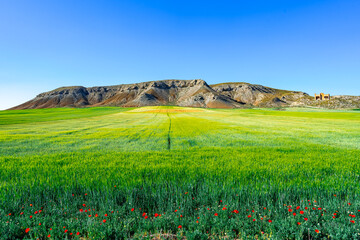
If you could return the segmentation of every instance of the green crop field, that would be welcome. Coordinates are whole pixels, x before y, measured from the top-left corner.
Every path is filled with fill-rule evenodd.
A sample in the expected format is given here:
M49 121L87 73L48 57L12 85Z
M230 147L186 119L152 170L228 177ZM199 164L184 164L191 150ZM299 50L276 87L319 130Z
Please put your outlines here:
M0 111L0 239L176 239L360 239L360 111L333 111L309 109L223 109L206 109L171 107L118 108L113 107L96 108Z

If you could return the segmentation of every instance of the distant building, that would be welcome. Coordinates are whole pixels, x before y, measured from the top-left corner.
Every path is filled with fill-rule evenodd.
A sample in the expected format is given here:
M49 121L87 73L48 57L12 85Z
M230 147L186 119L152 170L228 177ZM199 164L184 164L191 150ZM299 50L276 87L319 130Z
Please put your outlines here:
M326 94L322 93L318 94L315 93L315 100L330 100L330 94Z

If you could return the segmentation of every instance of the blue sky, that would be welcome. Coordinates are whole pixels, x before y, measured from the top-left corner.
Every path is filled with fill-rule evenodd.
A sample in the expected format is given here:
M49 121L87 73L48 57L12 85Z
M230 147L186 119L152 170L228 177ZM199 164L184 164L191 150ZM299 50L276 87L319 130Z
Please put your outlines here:
M80 85L85 86L98 86L166 79L189 79L202 78L210 84L222 82L248 82L284 89L305 91L310 94L321 92L336 94L360 95L360 0L224 0L220 1L172 0L154 0L150 1L130 0L113 1L51 0L0 0L0 110L22 103L38 94L62 86Z

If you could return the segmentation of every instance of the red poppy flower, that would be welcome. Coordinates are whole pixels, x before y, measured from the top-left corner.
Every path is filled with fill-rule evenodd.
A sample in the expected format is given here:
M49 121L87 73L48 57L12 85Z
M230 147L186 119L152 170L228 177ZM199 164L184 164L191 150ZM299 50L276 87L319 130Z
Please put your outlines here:
M240 212L237 210L232 211L237 214L238 213Z
M156 212L154 215L155 218L159 216L158 212L157 214Z
M222 210L227 210L227 208L225 207L223 207Z
M39 223L39 226L41 226L41 223Z
M143 216L147 215L146 214L145 211L142 215Z
M88 215L88 217L91 217L91 215Z
M297 205L296 210L300 209L300 206L298 206Z
M177 212L178 210L177 209L173 212Z
M293 210L289 208L288 211L290 212L294 211Z
M63 232L67 233L69 231L67 229Z
M218 213L215 213L214 216L218 216Z
M307 208L309 207L305 207L305 210L309 209Z
M86 207L86 204L83 204L83 207Z
M34 214L37 214L38 212L39 211L35 211Z
M269 219L268 222L271 223L272 223L272 220Z
M303 214L304 214L304 211L301 211L298 213Z
M180 225L177 227L180 229L183 227Z
M131 211L134 211L134 208L132 208Z
M79 231L78 233L77 231L76 235L80 235Z
M355 223L355 221L354 220L350 220L351 223Z
M23 215L23 212L21 212L20 215Z
M301 223L299 222L297 222L297 225L301 225Z
M256 219L253 219L253 221L256 221Z
M184 215L180 215L181 219L183 216Z
M333 216L331 217L335 219L337 217Z
M318 210L321 210L323 208L318 208Z
M50 234L46 237L50 238L52 236Z
M143 217L146 219L149 217L147 216Z
M251 215L246 216L249 218L251 218Z
M309 220L307 219L309 218L304 218L305 221Z
M317 229L314 230L316 231L314 232L319 233L319 230Z
M196 221L196 223L199 223L199 221Z
M106 223L106 219L105 220L104 218L103 223Z
M83 209L79 209L80 212L83 212Z
M107 214L103 215L106 217L109 215Z
M29 217L32 218L32 216Z
M95 217L98 217L98 214L95 214Z
M25 233L28 233L30 230L30 228L26 228Z
M351 203L348 203L348 205L351 205Z
M296 213L294 211L293 216L296 216Z

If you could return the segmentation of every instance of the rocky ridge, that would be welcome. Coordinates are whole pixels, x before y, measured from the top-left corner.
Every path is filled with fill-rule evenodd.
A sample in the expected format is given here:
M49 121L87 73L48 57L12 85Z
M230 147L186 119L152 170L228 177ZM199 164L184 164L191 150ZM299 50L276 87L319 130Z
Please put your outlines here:
M236 83L224 83L212 85L208 85L204 80L198 79L192 80L170 80L154 81L131 84L126 84L111 86L90 87L88 88L81 86L63 87L47 92L39 94L33 99L10 109L33 109L40 108L73 107L110 106L133 107L171 105L190 107L215 108L237 108L260 107L312 106L329 105L326 107L335 108L338 106L349 108L360 108L360 97L348 96L335 96L329 101L316 101L310 96L304 92L283 90L252 84L242 82Z

